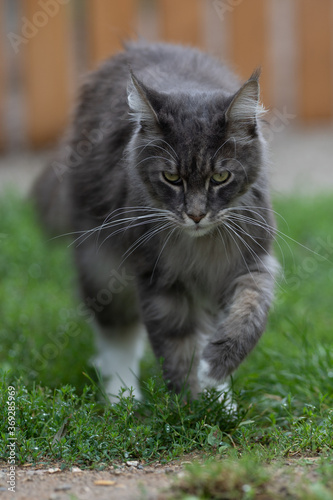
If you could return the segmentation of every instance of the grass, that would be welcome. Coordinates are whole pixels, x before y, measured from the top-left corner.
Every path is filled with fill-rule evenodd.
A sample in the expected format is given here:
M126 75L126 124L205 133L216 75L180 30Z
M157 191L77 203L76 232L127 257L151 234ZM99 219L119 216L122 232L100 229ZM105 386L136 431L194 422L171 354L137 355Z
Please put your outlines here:
M31 207L11 193L0 199L0 365L0 406L6 408L9 384L15 387L16 423L16 463L59 461L64 467L74 463L84 467L102 467L111 462L133 458L145 461L161 460L165 461L195 450L207 457L223 457L222 465L210 465L198 473L196 469L188 472L191 481L196 477L205 484L214 483L208 474L216 475L220 490L230 468L238 471L233 481L225 489L236 492L234 496L211 496L199 484L194 490L186 488L186 480L173 494L183 498L271 498L267 492L277 472L261 465L256 476L249 463L268 464L283 459L298 459L321 456L317 491L310 485L293 494L295 498L333 498L332 484L327 479L333 459L333 345L332 339L333 233L333 207L330 196L307 199L280 198L275 201L275 208L287 221L279 218L279 229L301 244L279 237L276 251L284 269L284 279L280 279L277 287L275 305L271 313L266 333L257 347L234 376L233 387L239 407L238 418L230 416L218 403L214 391L193 402L184 404L180 398L167 392L151 353L147 354L142 367L142 385L146 400L140 404L130 397L123 397L117 405L104 405L95 374L88 363L94 351L91 331L85 322L75 290L75 276L70 254L65 241L46 241L35 220ZM0 459L8 457L8 414L0 412Z

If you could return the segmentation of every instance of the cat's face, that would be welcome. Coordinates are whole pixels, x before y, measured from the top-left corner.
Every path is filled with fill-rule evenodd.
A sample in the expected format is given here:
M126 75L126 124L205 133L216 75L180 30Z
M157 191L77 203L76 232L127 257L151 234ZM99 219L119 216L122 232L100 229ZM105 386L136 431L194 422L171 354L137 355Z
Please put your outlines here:
M135 80L129 98L129 103L138 125L135 136L131 143L136 182L140 183L140 191L145 190L149 205L166 211L167 216L174 224L194 237L206 234L222 223L226 209L237 202L256 180L260 168L262 151L257 122L258 84L256 80L251 80L244 85L236 95L228 99L216 93L208 94L158 96L145 88Z

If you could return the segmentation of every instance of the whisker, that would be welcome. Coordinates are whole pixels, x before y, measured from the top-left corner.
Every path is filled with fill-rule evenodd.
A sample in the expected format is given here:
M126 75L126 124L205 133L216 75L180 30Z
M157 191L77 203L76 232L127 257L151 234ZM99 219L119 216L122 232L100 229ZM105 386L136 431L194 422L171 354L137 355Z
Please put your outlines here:
M217 230L220 236L224 247L225 253L226 254L229 266L230 266L229 252L227 250L226 244L223 237L222 233L219 227L217 227Z
M224 210L244 210L249 211L261 216L262 218L262 215L257 212L254 212L253 208L254 209L258 209L274 213L274 214L282 219L286 224L288 227L288 223L286 219L278 212L272 208L270 207L257 206L245 205L240 205L242 206L230 207Z
M233 226L228 225L229 229L236 235L247 249L255 260L255 261L259 260L260 262L266 270L266 271L271 277L276 285L278 286L284 291L283 287L279 284L275 278L275 276L271 273L269 269L260 257L254 250L238 232L231 227ZM253 276L251 272L251 276L253 280ZM266 251L267 255L270 255L267 253Z
M226 219L229 219L235 223L235 221L240 222L238 223L245 222L246 224L258 226L266 231L272 236L274 236L268 230L266 226L260 223L254 223L248 220L244 220L241 215L239 218L239 214L229 214ZM276 238L275 241L279 248L283 261L283 269L285 266L285 260L284 253L280 244L278 240ZM243 226L238 226L243 229L248 236L253 239L249 232L246 232ZM288 243L286 242L287 245L290 251L293 258L294 258L294 256ZM265 238L259 237L260 240L264 239Z
M177 162L177 158L169 151L161 146L154 144L154 142L166 142L161 139L153 139L148 142L144 144L141 144L135 147L130 150L126 150L125 154L128 154L138 149L140 149L139 155L140 154L148 147L152 145L152 148L157 149L159 149L165 152L176 162ZM166 144L171 148L171 146L167 143ZM172 151L176 154L174 150Z
M113 227L124 224L126 222L131 222L134 220L138 220L142 218L148 218L153 216L153 214L148 214L148 215L129 218L125 218L116 220L111 223L103 224L102 226L98 226L96 227L83 232L82 233L79 237L74 240L73 241L69 246L75 245L81 238L83 240L79 243L78 247L79 246L83 243L91 236L95 233L98 232L98 236L97 241L98 242L99 237L101 230L110 229Z
M174 227L172 231L170 233L166 238L164 243L155 263L152 273L150 281L151 284L152 282L155 270L157 266L163 251L171 237L175 231L177 227Z
M165 224L162 224L156 228L153 228L149 231L145 233L136 240L126 251L123 255L123 258L119 266L119 267L126 261L129 256L143 244L147 243L153 237L169 227L173 224L169 222Z
M235 139L236 138L232 137L230 138L229 138L217 149L215 153L210 159L210 160L214 160L215 157L220 150L225 144L231 140L235 141L234 142L234 146L236 143Z
M109 223L104 224L98 228L95 228L95 230L98 230L98 236L97 241L98 241L100 234L102 230L109 229L115 226L123 224L126 222L130 222L129 223L126 227L130 227L133 221L134 222L139 221L143 219L150 219L154 220L153 217L158 218L163 218L163 219L167 218L165 214L155 214L152 213L148 214L130 217L126 217L122 219L118 219L112 222L107 222Z
M224 223L223 227L227 232L232 239L238 250L242 258L248 272L251 276L253 280L256 284L257 286L257 283L252 274L247 263L242 251L241 250L239 246L232 233L233 232L234 232L230 226L226 223Z
M331 263L331 261L325 257L319 254L310 248L296 240L277 228L273 227L268 224L265 224L266 227L273 230L276 234L276 235L280 237L288 247L292 255L293 255L293 253L286 239L294 243L315 255L325 260L330 263ZM250 222L259 224L257 220L255 219L249 218L248 223L252 223ZM242 216L245 217L247 216Z
M140 227L140 226L152 223L161 222L165 222L165 218L159 218L161 219L156 219L149 221L143 221L136 223L138 224L133 224L131 223L125 227L119 229L106 236L106 237L99 246L97 250L97 252L98 252L104 243L110 238L122 232L125 233L130 227L133 228Z
M135 168L145 161L152 159L163 159L165 161L169 161L167 162L173 163L171 159L166 158L162 156L159 156L155 155L157 156L152 156L146 157L144 158L134 165L134 169Z

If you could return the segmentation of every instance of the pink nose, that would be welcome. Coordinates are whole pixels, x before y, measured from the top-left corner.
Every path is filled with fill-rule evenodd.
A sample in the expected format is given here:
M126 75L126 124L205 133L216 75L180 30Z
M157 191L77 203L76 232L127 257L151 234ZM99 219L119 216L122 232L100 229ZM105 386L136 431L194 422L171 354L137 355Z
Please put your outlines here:
M204 218L206 214L202 214L198 215L188 214L188 215L194 222L198 223Z

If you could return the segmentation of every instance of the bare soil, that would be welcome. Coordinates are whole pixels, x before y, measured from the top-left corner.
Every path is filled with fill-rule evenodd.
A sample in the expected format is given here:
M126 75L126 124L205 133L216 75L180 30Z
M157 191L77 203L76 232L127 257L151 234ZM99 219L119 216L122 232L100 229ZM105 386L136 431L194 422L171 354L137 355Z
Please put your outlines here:
M163 500L171 498L167 493L177 477L181 478L184 474L183 470L186 464L190 463L194 460L200 461L201 456L193 453L182 458L165 464L155 463L151 465L134 462L121 463L116 466L106 466L104 470L81 469L75 466L70 469L61 470L61 464L42 464L35 466L28 464L16 467L16 481L15 492L8 491L8 466L4 463L0 463L0 499L7 500L15 498L15 500L156 500ZM292 492L295 486L301 486L305 478L312 484L320 479L316 472L317 464L321 457L310 457L299 459L287 459L275 469L270 481L270 491L274 492L274 498L296 498ZM270 500L266 493L261 499Z
M183 461L173 461L166 465L158 463L148 465L124 463L117 466L108 466L103 470L81 470L77 467L61 471L61 464L33 466L26 464L22 466L17 466L15 471L16 481L15 493L8 490L8 466L0 463L0 498L4 500L10 499L21 500L89 500L93 499L100 500L136 500L145 499L149 500L158 499L161 492L171 484L173 480L182 470L184 465L190 461L183 459Z

